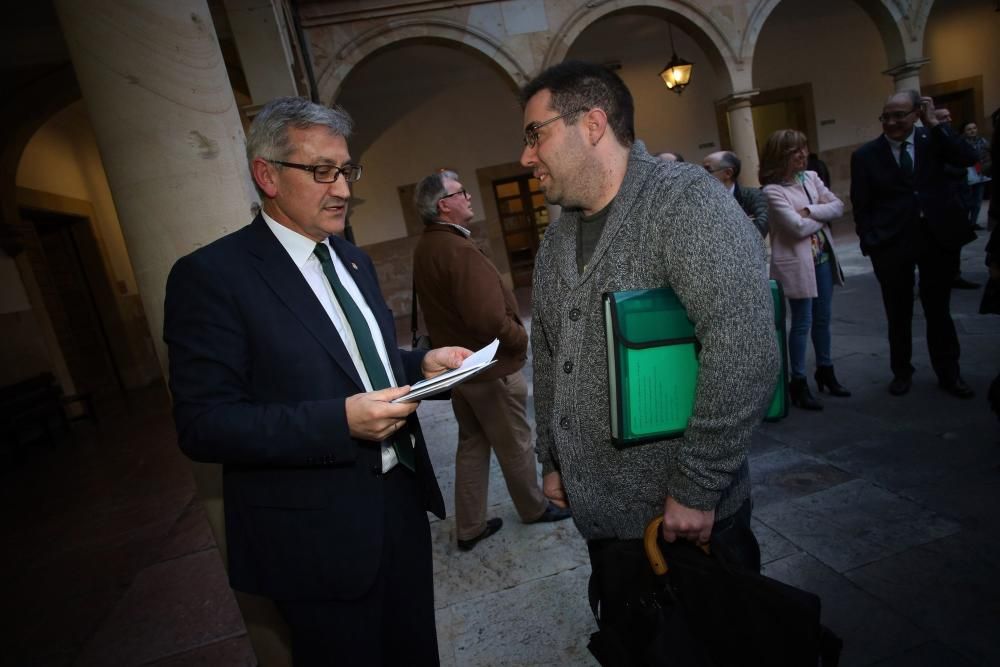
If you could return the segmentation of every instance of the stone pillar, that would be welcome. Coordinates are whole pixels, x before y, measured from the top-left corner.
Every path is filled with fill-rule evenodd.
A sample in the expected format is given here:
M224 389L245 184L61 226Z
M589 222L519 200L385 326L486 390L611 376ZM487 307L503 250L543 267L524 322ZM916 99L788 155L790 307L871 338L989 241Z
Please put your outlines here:
M759 158L753 122L750 98L759 92L754 90L734 94L725 99L729 123L733 152L738 156L742 163L740 179L741 185L753 187L759 186L758 174L759 168Z
M292 68L293 56L283 12L276 0L223 0L245 78L248 86L253 106L257 108L278 97L299 95Z
M910 90L921 91L921 86L919 72L923 65L929 62L929 58L923 58L904 62L901 64L884 71L883 74L893 77L894 85L894 92L899 92Z
M176 259L250 222L255 194L246 164L244 132L206 0L176 0L138 3L125 0L55 0L55 6L84 100L91 119L144 307L161 365L166 368L166 350L162 340L163 310L166 277ZM199 492L224 558L225 541L222 511L220 466L196 465L194 470ZM240 600L244 618L259 657L259 635L273 632L273 621L263 620Z

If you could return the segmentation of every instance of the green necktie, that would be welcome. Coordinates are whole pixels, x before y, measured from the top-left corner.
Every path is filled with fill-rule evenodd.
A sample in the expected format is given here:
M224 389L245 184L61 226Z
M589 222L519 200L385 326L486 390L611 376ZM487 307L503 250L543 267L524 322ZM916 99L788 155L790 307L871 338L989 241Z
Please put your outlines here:
M906 176L913 176L913 161L907 149L909 142L904 140L901 144L900 149L899 165Z
M330 251L324 243L318 243L314 250L333 291L344 313L359 350L365 370L371 383L373 390L381 390L391 386L367 322L361 310L341 282L331 258ZM413 449L406 431L393 435L392 445L401 464L413 471L415 466Z

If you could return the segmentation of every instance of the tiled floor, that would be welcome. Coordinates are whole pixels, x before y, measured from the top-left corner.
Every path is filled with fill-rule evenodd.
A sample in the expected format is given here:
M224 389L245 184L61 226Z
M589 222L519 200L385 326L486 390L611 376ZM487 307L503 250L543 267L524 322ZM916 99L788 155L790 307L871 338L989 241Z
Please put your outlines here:
M963 372L978 398L964 402L939 392L927 361L919 305L915 325L915 385L908 397L888 396L887 347L877 285L846 224L838 232L849 284L836 292L834 342L838 376L855 394L849 399L825 398L826 410L816 414L795 409L785 421L765 425L756 433L751 454L755 503L754 528L760 540L767 574L821 594L825 622L845 639L844 665L1000 665L1000 545L996 508L1000 506L1000 425L982 400L989 382L1000 368L1000 317L976 315L980 292L953 292L953 310L963 347ZM0 666L65 665L252 665L257 664L194 487L189 464L177 449L165 391L159 385L101 407L101 422L76 424L74 441L33 449L23 464L3 470L0 512L4 527L4 640ZM505 518L504 529L469 553L457 552L452 519L432 522L441 663L448 665L594 665L585 647L593 625L585 595L589 567L585 546L571 522L526 526L518 521L495 464L490 487L491 514ZM455 424L448 403L428 400L419 410L448 508L453 506ZM968 279L984 281L983 238L965 249L963 270Z

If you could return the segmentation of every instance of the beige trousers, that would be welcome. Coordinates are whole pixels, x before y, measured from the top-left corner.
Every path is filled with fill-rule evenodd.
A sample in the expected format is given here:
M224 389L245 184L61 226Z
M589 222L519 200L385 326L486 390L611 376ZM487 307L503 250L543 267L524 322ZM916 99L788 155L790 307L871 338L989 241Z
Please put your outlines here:
M510 495L521 519L526 522L536 521L544 512L548 504L541 491L536 469L536 457L531 441L531 430L526 417L527 384L522 372L518 371L505 377L482 382L461 384L452 390L452 405L459 427L459 438L456 456L455 485L455 504L457 538L461 540L473 539L485 530L491 451L495 451Z

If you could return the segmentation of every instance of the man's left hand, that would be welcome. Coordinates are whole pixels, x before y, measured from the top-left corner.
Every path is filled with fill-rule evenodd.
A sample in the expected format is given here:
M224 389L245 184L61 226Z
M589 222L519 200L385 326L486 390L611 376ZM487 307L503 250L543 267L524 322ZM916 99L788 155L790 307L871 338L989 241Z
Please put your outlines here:
M423 359L421 369L426 379L432 378L448 370L459 367L465 359L471 355L473 351L460 347L444 347L433 349L427 352Z
M688 507L668 496L665 503L662 531L664 539L669 543L673 543L677 538L687 539L700 545L708 544L715 519L715 510L704 511Z

